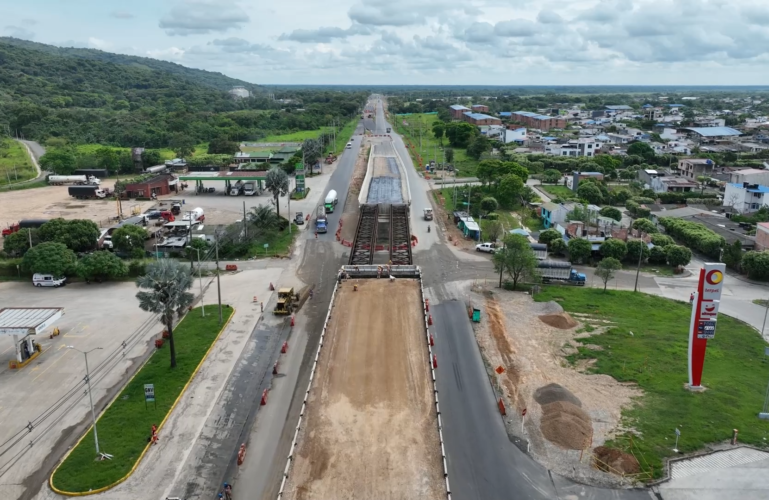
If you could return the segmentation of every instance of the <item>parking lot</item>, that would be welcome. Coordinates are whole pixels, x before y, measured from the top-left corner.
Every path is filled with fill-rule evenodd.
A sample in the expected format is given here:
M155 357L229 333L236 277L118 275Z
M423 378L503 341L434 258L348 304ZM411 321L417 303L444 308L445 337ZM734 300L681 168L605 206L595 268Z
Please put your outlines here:
M0 283L0 296L4 297L2 307L64 307L64 316L35 341L43 347L43 352L28 365L18 370L9 369L8 362L14 358L14 348L11 336L0 335L0 468L0 498L20 498L27 484L38 486L45 481L46 473L65 449L77 439L91 419L89 403L84 388L85 365L83 353L65 347L69 344L82 351L94 350L87 356L97 414L126 380L126 372L131 370L151 348L151 338L162 330L162 326L149 314L140 310L135 296L137 289L134 283L72 284L62 288L34 288L29 282L14 283ZM49 335L55 325L60 329L60 335L51 339Z

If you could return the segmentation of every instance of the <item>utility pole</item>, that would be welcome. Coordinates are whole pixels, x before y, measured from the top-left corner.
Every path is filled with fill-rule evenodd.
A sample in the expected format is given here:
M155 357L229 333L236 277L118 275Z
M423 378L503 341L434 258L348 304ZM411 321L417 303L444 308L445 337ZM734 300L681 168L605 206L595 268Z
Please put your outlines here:
M292 233L292 228L290 205L291 195L292 193L290 184L291 182L290 177L289 179L289 180L288 201L287 199L288 206L287 211L288 209L288 216L289 226L288 226L290 236Z
M203 300L202 274L201 268L200 253L200 248L196 249L198 255L199 273L199 282L201 299L202 317L205 317L205 308Z
M192 232L191 234L192 228L192 213L190 213L189 223L188 228L188 240L187 244L191 249L192 247ZM193 255L190 251L190 268L191 272L193 271L194 263L193 259Z
M634 288L634 292L637 292L638 282L639 278L640 270L643 254L643 246L641 247L641 252L640 252L636 275ZM641 242L644 246L645 244L642 238Z
M243 217L244 237L246 241L248 239L247 228L247 224L246 207L245 200L243 203Z
M220 277L219 266L219 256L218 252L219 244L219 235L218 231L215 235L215 252L216 266L217 286L218 302L219 312L219 316L220 324L223 324L223 319L221 297Z

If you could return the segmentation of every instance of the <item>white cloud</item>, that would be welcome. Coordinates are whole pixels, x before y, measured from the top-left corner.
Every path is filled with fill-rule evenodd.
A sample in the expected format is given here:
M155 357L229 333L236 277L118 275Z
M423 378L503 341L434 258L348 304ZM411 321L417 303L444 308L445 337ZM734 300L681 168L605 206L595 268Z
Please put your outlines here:
M8 25L3 28L3 33L4 35L20 39L29 40L33 40L35 37L35 33L23 27L12 25Z
M95 37L88 37L88 47L104 50L109 48L113 45L109 42Z
M309 30L305 29L296 29L289 33L283 33L278 40L288 40L305 43L327 43L337 39L341 40L356 35L368 35L372 32L370 28L359 24L353 24L350 28L344 29L336 27L324 27Z
M168 13L161 18L159 25L169 36L176 36L199 35L218 32L225 32L232 29L238 29L247 24L250 18L247 14L238 4L231 0L185 0L174 5Z
M165 49L151 49L146 51L146 55L152 58L168 60L178 61L184 58L185 50L180 48L174 47L170 47Z

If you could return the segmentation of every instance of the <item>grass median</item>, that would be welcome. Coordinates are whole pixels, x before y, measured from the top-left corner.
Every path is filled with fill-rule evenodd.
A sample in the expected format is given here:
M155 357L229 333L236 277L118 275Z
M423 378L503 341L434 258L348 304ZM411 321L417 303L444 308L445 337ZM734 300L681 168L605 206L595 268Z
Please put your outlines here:
M88 492L113 485L129 474L147 446L153 424L160 425L195 372L222 328L216 308L209 307L207 315L203 319L199 308L193 309L175 329L174 336L178 367L171 369L167 342L161 349L157 350L101 416L97 422L100 450L113 456L112 460L96 461L92 428L54 472L51 483L58 490L68 492ZM144 384L154 384L156 403L144 403ZM232 308L223 306L224 325L233 313ZM162 429L159 433L160 440L164 439Z
M758 420L757 414L762 408L769 369L764 353L766 343L752 327L723 314L719 316L716 337L709 342L703 373L703 385L708 389L701 393L691 393L683 387L688 380L687 370L688 334L691 308L688 304L640 293L549 286L544 288L534 299L539 302L553 300L561 304L566 312L588 314L587 319L579 318L590 332L602 326L609 326L606 332L580 340L586 347L580 347L577 353L568 357L569 361L595 360L590 371L609 375L622 382L636 383L645 393L634 405L623 412L621 431L615 440L606 444L635 454L643 468L660 478L663 458L674 456L675 428L682 432L677 446L684 454L704 449L707 444L729 440L733 429L739 429L739 442L766 448L769 437L769 422Z

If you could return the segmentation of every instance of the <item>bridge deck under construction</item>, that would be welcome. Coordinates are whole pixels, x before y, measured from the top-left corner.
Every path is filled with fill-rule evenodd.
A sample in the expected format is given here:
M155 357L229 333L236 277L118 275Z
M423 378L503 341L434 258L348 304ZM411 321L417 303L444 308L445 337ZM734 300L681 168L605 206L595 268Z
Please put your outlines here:
M349 265L366 265L375 264L375 253L386 251L388 259L382 258L382 264L389 260L394 265L412 265L411 239L409 217L409 206L404 204L365 204L360 206L360 214L352 247L349 261Z

